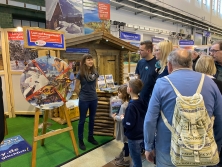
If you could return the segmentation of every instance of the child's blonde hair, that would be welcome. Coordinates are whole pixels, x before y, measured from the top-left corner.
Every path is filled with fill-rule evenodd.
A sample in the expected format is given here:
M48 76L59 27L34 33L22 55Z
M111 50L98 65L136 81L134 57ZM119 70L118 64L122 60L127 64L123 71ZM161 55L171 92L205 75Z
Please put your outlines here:
M129 82L129 86L132 90L133 93L138 94L139 94L143 87L143 84L141 80L139 79L131 79Z
M125 103L125 101L129 101L130 98L128 94L127 93L127 85L122 85L118 88L118 92L122 93L122 99Z

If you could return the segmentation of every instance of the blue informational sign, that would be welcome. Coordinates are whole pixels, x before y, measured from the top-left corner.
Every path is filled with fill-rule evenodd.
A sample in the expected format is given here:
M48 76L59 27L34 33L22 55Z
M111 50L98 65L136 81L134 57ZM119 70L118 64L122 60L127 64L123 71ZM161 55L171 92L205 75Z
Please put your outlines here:
M62 34L52 32L48 32L39 30L27 30L27 43L28 47L35 47L48 48L59 49L63 50L65 48L64 41L64 35Z
M165 40L163 39L165 38L162 38L152 37L152 43L158 43Z
M18 156L32 151L32 148L27 141L23 139L20 135L18 135L4 140L4 143L0 145L0 163L7 160L14 158Z
M208 37L212 36L210 35L212 34L208 31L204 31L203 34L203 36Z
M128 40L139 41L141 40L141 35L139 34L137 34L125 32L120 31L120 39Z
M80 53L84 54L89 53L89 49L87 48L66 48L66 53Z
M194 45L194 41L192 40L180 40L179 43L179 45Z

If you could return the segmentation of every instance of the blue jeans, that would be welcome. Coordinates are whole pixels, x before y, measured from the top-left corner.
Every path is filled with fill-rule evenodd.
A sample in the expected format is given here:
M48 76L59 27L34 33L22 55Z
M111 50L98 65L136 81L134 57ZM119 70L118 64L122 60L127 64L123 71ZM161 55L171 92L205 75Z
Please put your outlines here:
M98 100L96 99L97 100L89 101L85 101L79 100L79 107L80 117L78 127L78 136L79 140L83 140L84 125L88 109L89 109L89 125L88 130L89 128L88 135L89 136L93 136L94 124L94 120L96 112L97 106L97 104Z
M177 167L175 166L174 166L172 162L171 163L171 158L170 153L164 153L158 150L156 150L156 167Z
M130 155L132 159L133 163L133 167L142 167L141 151L141 142L142 144L143 140L132 140L128 139L128 143Z

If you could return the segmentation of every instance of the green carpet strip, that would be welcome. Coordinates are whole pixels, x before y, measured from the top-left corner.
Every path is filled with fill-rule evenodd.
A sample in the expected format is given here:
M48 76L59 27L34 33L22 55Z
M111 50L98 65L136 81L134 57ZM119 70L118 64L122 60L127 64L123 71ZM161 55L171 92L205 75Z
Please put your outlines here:
M67 132L45 139L45 146L41 146L40 143L41 141L38 142L37 152L36 167L41 167L45 166L50 167L59 166L66 163L71 161L76 158L79 158L75 154L73 148L70 136L69 137L69 132ZM34 118L33 116L18 116L15 118L8 118L7 120L8 130L9 134L4 138L9 138L17 135L21 135L32 147L33 136ZM88 152L114 139L110 136L94 136L97 141L98 141L99 145L95 146L88 142L87 143L88 131L88 117L85 124L84 133L84 140L87 150L83 151L79 149L79 156L83 155ZM31 167L31 152L25 154L1 163L1 167L16 167L14 166L23 167ZM62 128L67 127L67 125L61 125L51 120L49 120L52 124L47 131L54 130ZM77 133L78 125L78 121L72 122L77 143L78 145ZM41 133L41 129L39 129L39 136ZM40 123L42 120L40 117Z

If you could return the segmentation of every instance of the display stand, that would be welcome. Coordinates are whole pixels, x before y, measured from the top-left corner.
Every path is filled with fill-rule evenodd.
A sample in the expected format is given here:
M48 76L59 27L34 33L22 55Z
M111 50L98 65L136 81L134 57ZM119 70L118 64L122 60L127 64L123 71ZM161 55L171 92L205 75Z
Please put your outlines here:
M36 165L36 161L37 143L40 139L41 141L41 146L45 145L44 144L44 140L49 137L57 135L61 133L63 133L69 131L73 146L75 153L78 157L79 154L78 149L75 138L73 128L71 124L70 118L68 112L67 114L67 110L64 110L64 112L67 122L68 127L62 129L54 130L56 131L46 133L47 122L48 118L49 110L45 110L44 112L45 112L43 120L43 124L42 135L38 135L39 118L41 110L41 109L36 108L35 114L34 129L33 141L32 148L32 165L30 166L35 167Z
M95 117L94 130L94 134L98 135L115 136L114 133L115 135L115 123L113 119L113 118L110 117L110 97L112 96L116 96L117 94L117 92L113 92L109 93L107 92L97 91L98 101L97 111Z

